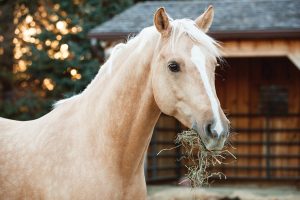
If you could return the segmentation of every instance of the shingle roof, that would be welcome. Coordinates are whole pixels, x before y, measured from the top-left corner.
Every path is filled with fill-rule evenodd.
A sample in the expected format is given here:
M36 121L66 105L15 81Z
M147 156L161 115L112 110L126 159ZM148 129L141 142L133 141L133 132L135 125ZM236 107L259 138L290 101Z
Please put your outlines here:
M216 33L221 32L244 32L267 31L271 32L275 30L278 31L296 31L298 34L300 30L300 1L296 0L204 0L202 1L150 1L136 4L108 21L92 29L90 33L90 37L96 36L99 38L111 35L126 35L129 33L136 33L140 31L144 28L153 24L153 14L158 7L165 7L170 16L175 19L180 18L189 18L194 19L200 15L211 3L215 9L215 16L211 31Z

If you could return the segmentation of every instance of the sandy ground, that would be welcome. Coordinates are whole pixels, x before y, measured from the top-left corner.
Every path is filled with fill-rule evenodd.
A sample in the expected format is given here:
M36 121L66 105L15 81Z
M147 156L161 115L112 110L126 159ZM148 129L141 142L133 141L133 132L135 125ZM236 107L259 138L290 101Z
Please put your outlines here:
M236 186L215 186L208 188L191 189L186 187L166 186L148 186L148 199L151 200L300 200L300 191L298 186L298 188L291 186L264 186L260 187L253 185L243 185L239 186L235 185Z

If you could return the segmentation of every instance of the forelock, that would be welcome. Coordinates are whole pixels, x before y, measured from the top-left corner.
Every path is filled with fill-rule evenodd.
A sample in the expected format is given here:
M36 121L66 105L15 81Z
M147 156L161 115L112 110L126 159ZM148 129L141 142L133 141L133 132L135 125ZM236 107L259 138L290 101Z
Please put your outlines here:
M175 46L182 35L186 35L195 42L200 44L205 50L206 51L214 57L215 57L219 58L220 56L219 44L212 38L210 37L197 27L197 26L193 20L187 19L178 19L180 20L175 20L171 21L172 29L170 37L170 41L171 49L175 49Z

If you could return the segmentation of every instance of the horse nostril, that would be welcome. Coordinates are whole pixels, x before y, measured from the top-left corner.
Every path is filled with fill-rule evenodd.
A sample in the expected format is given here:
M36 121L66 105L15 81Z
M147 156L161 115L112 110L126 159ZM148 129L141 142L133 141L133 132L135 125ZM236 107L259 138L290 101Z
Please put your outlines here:
M217 133L213 130L212 125L213 124L208 124L205 129L205 131L208 137L212 138L216 138L217 137Z

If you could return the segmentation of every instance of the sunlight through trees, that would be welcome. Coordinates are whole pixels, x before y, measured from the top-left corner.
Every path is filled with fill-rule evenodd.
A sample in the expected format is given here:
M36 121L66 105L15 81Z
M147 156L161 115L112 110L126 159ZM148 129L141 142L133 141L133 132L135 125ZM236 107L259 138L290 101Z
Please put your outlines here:
M91 44L87 34L90 29L113 16L132 4L131 0L122 1L118 0L109 1L105 0L101 1L97 0L67 0L63 1L53 0L18 0L16 1L1 1L0 4L0 59L1 57L0 66L0 112L2 117L25 120L39 117L50 110L54 102L62 98L68 97L82 91L95 75L99 69L100 64L98 59L91 50ZM6 13L7 8L12 9L12 14Z

